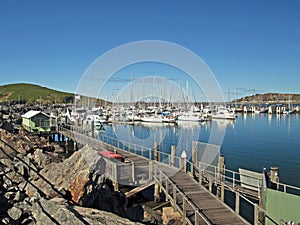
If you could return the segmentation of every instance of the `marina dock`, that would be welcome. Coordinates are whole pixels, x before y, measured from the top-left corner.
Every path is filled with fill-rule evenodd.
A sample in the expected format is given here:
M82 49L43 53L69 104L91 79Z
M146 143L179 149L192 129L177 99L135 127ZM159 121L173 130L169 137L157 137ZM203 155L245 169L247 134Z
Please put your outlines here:
M150 149L132 144L126 147L117 140L109 137L104 137L100 140L83 134L76 128L71 129L60 128L59 133L91 148L101 151L112 151L123 156L127 163L121 163L110 161L106 161L106 172L105 176L111 180L114 185L116 192L122 182L136 186L140 186L140 191L148 187L154 185L154 198L159 199L161 194L165 195L165 200L170 202L175 211L180 212L185 224L261 224L264 217L273 217L265 212L260 206L261 194L258 188L247 188L247 184L240 179L236 178L236 175L244 176L242 175L225 169L223 165L219 165L212 170L208 168L203 170L204 166L194 160L191 162L183 158L172 155L167 155L168 161L162 162L159 160L165 153L159 151L156 146ZM246 219L242 217L243 205L241 202L246 202L248 207L252 208L250 218ZM230 207L226 204L226 199L229 195L233 196L234 208ZM249 177L252 179L257 179L257 183L261 183L260 178L254 177ZM250 196L256 200L252 202L247 198ZM220 162L224 161L221 156ZM227 175L231 172L234 175Z

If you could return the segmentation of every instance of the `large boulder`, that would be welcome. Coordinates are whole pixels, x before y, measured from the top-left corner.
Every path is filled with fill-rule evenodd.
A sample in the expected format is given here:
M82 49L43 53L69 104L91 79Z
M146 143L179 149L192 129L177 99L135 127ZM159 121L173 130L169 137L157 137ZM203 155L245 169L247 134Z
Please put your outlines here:
M87 149L83 149L76 152L70 157L64 161L59 163L52 163L45 165L43 169L34 177L32 179L26 190L27 195L32 196L41 193L50 198L59 197L63 197L67 194L71 195L71 200L76 203L80 203L86 201L82 198L89 198L89 195L92 194L92 190L96 189L100 187L102 183L101 177L97 176L92 176L95 172L91 169L89 164L87 163L83 153ZM90 153L95 154L94 158L96 158L96 153Z
M22 202L17 203L7 210L7 218L2 219L2 223L7 224L23 224L42 225L65 224L82 225L89 224L93 225L93 224L97 225L101 224L110 225L120 224L121 225L138 225L138 223L132 222L125 218L123 218L109 212L97 210L98 209L87 208L76 206L61 198L55 198L48 200L44 198L27 198Z
M131 222L127 219L123 218L108 212L97 210L98 209L85 208L68 204L65 200L58 198L53 199L49 200L42 199L33 204L32 210L33 209L32 213L33 217L37 222L36 224L46 225L55 224L71 224L75 225L86 224L97 224L116 225L114 224L123 225L133 225L138 223Z

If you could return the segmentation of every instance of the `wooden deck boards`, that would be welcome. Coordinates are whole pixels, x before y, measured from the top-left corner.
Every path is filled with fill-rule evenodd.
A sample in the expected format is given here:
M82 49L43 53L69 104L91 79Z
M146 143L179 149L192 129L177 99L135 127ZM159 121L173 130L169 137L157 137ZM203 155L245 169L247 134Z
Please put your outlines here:
M176 185L188 198L211 222L213 224L249 224L241 218L232 210L202 186L199 184L191 177L188 174L179 172L170 178ZM191 215L191 221L194 221L194 217Z

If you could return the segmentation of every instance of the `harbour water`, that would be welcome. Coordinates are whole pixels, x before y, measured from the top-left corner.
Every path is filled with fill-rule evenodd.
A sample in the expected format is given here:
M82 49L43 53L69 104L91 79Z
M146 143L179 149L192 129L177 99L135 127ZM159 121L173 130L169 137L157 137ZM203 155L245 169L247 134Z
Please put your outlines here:
M272 165L279 167L280 182L300 187L300 179L299 175L300 169L300 114L294 114L287 115L277 114L267 114L263 113L257 114L247 114L238 114L237 120L214 120L200 123L190 122L174 124L136 123L134 125L120 124L105 125L105 130L104 134L115 137L121 140L149 147L153 147L153 142L158 142L160 150L168 153L173 145L177 146L177 156L185 149L190 154L192 146L192 141L198 141L207 143L211 143L211 136L224 133L224 138L221 143L221 154L225 156L226 169L235 170L242 168L260 172L265 168L269 169Z

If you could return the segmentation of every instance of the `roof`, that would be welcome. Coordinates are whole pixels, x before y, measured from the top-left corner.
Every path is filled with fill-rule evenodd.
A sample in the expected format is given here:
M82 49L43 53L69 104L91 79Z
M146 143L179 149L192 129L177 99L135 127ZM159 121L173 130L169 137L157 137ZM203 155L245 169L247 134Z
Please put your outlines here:
M113 158L118 159L123 157L119 154L117 154L113 152L105 150L106 151L99 152L99 154L104 156L108 158Z
M22 116L23 118L27 118L28 119L33 117L41 113L42 114L48 117L50 116L40 111L31 110L29 111L23 115Z

